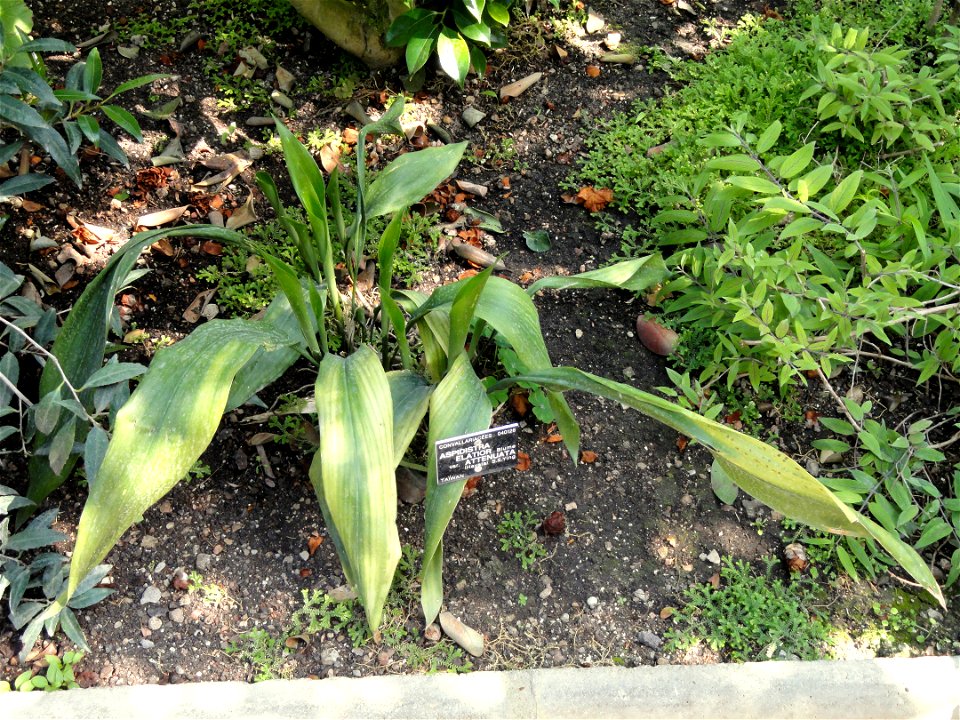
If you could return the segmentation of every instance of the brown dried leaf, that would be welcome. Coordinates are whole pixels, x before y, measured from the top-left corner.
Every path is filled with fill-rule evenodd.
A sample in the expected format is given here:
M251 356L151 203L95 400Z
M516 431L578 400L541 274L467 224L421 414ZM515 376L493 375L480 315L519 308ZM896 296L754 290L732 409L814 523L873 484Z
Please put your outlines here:
M527 391L521 391L510 396L510 404L514 411L521 417L526 416L529 411L531 406L529 400Z
M591 65L587 65L585 71L587 76L591 78L596 78L601 74L601 70L599 66Z
M665 620L671 617L676 612L676 608L671 606L667 606L662 609L659 614L660 619Z
M156 227L172 223L179 219L186 211L189 206L185 205L178 207L172 208L143 215L138 218L136 224L145 227Z
M151 245L151 250L166 257L171 258L175 255L175 251L169 239L165 238L162 238Z
M309 556L312 557L320 546L324 543L324 538L317 533L313 533L307 539L307 545Z
M589 450L585 450L581 452L581 461L588 464L594 463L598 459L598 455L594 452Z
M340 150L339 143L329 143L322 147L319 153L319 157L320 163L325 172L329 174L333 172L338 167L340 159Z
M605 188L597 189L590 186L585 186L579 191L576 196L577 203L582 205L590 212L598 212L604 210L609 203L613 201L613 190Z
M468 478L464 486L461 497L464 498L468 498L474 495L477 491L482 478L482 476L475 476Z
M530 469L531 465L531 460L528 454L519 450L517 454L518 461L515 469L521 472L524 472Z

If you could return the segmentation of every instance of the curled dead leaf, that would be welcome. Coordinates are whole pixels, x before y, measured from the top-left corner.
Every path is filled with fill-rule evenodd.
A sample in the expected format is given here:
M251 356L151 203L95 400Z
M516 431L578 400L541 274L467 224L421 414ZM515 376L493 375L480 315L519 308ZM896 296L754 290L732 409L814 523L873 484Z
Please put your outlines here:
M307 547L309 556L313 556L318 548L323 544L324 538L315 532L307 538Z
M709 579L708 581L714 589L719 589L721 584L721 579L719 573L714 573Z
M531 460L528 454L519 450L517 454L518 461L515 469L521 472L524 472L530 469L531 465Z
M598 455L594 452L589 450L583 450L581 454L580 458L582 462L589 464L594 463L598 459Z
M601 74L601 70L599 66L591 65L587 65L585 71L587 76L591 78L596 78Z
M466 498L472 497L477 491L481 482L482 476L474 476L467 479L462 492L461 497Z
M688 438L683 436L679 436L676 441L676 445L679 452L683 453L685 450L689 442Z
M605 209L608 204L613 201L613 192L611 189L603 188L598 189L590 186L582 187L575 197L577 203L582 205L590 212L599 212Z
M146 214L139 217L136 223L138 226L149 227L156 227L172 223L179 219L186 211L189 206L186 205Z
M674 352L679 342L679 335L672 330L661 325L655 320L648 316L641 315L637 317L636 326L637 334L641 342L648 350L662 356L668 356Z
M554 433L546 436L545 442L550 443L558 443L563 441L563 437L558 433Z
M175 254L175 250L169 239L165 238L162 238L151 245L151 251L155 252L168 258L172 258Z
M671 606L667 606L662 609L659 614L660 619L665 620L671 617L676 612L676 608Z
M798 573L803 572L809 565L809 561L806 554L805 547L799 543L791 543L784 548L784 556L787 562L787 566L791 572Z

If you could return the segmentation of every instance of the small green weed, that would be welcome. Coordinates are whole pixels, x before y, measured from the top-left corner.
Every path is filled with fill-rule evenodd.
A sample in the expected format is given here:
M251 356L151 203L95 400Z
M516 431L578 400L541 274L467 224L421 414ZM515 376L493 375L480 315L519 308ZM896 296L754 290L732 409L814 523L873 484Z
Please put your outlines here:
M537 538L536 529L539 523L538 517L534 512L528 510L521 512L507 512L498 524L497 531L501 538L500 542L502 550L509 552L519 561L524 570L529 570L541 559L547 556L547 552L544 546Z
M84 658L84 653L69 651L64 653L62 660L56 655L47 655L43 658L47 664L47 671L42 674L35 674L33 670L26 670L15 678L12 689L21 692L29 692L35 690L53 691L80 688L75 678L74 667ZM10 684L5 681L0 684L0 693L11 690Z
M830 655L828 644L830 628L820 604L820 599L809 582L792 578L786 582L771 575L776 561L767 561L766 573L757 575L746 562L724 558L720 573L721 588L715 590L710 584L696 585L684 592L685 605L674 617L674 626L665 633L668 651L682 651L702 642L735 662L756 661L794 656L806 660L821 659Z

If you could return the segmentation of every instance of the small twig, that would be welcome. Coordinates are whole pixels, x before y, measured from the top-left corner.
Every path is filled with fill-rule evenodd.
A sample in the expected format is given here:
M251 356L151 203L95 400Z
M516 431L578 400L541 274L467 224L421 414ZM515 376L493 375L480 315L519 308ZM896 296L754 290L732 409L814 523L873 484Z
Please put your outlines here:
M863 430L861 425L855 420L843 401L834 389L820 367L818 366L816 370L818 376L822 383L836 402L851 424L858 432Z
M882 154L878 157L881 161L914 154L921 152L925 152L925 148L915 148ZM945 141L940 141L932 144L934 148L942 146L946 144Z
M938 450L947 447L960 440L960 432L957 432L952 436L948 439L939 443L934 444L930 444L929 447Z
M64 384L69 390L74 399L77 403L84 411L89 422L96 427L101 427L99 423L87 412L76 390L69 379L66 375L57 357L44 348L19 327L0 316L0 323L2 323L24 338L26 342L36 349L40 354L52 363L57 370Z
M29 407L33 406L35 404L21 393L19 389L2 373L0 373L0 382L7 386L7 388L17 396L20 401Z

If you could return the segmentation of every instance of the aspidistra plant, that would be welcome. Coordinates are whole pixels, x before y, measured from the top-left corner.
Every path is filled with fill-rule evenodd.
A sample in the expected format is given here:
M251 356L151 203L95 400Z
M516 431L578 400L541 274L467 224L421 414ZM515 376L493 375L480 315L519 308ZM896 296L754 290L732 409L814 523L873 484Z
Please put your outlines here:
M466 146L461 144L423 150L395 159L366 186L362 153L358 152L358 198L352 225L347 228L339 204L338 178L325 182L314 160L293 135L278 123L288 171L309 223L298 223L285 212L269 177L258 180L296 244L307 271L304 275L269 253L265 255L282 291L262 320L212 320L175 345L159 351L140 385L116 417L115 430L98 471L89 477L90 491L79 524L66 599L135 521L185 475L212 439L224 411L246 401L303 356L316 367L315 400L320 442L308 473L346 577L362 602L370 628L376 631L400 555L395 472L425 421L429 448L421 600L426 623L434 621L442 606L443 537L466 481L437 484L434 441L488 428L493 417L488 392L472 358L480 335L493 332L516 353L525 375L515 379L543 385L570 457L579 457L579 428L561 392L574 388L612 398L701 441L715 455L714 474L724 482L733 482L781 512L823 528L877 538L924 588L943 600L929 569L914 551L841 503L820 483L778 450L649 394L570 368L552 367L532 298L543 289L618 288L639 292L664 279L667 270L659 256L631 260L575 276L544 278L525 290L489 270L437 289L431 295L391 289L392 262L397 249L403 212L453 171ZM377 245L379 312L366 319L370 328L379 314L380 353L363 339L376 340L370 332L338 353L329 351L328 333L344 333L348 319L361 316L353 282L344 298L332 269L341 257L353 279L366 247L367 219L393 214ZM402 106L398 100L378 123L363 129L360 136L395 131ZM224 229L192 226L191 235L243 243L244 237ZM326 312L327 303L343 312Z

